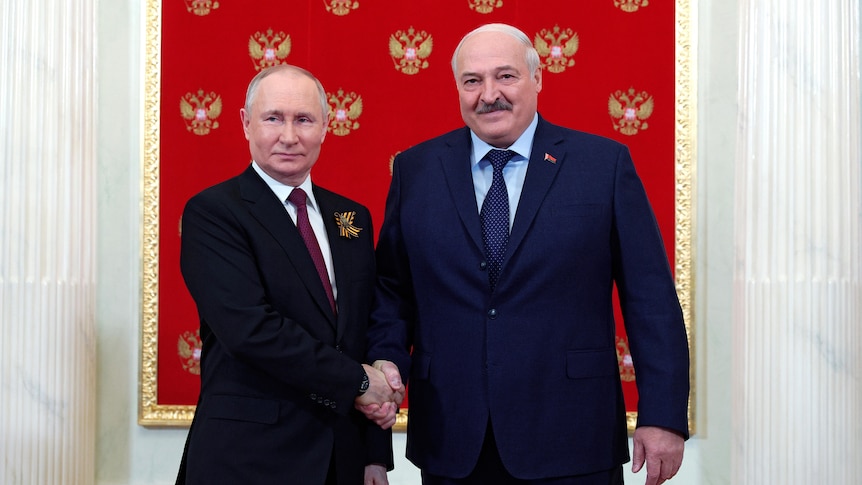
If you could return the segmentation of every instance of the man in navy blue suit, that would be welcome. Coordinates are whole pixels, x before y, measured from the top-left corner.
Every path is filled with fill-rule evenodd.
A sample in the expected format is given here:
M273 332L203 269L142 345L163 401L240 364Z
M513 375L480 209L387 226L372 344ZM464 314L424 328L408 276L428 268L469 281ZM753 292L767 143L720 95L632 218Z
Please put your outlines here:
M622 465L630 459L623 397L617 364L612 290L617 286L636 371L639 397L633 468L637 472L646 463L648 485L662 484L679 470L688 433L689 355L682 314L657 223L626 146L611 140L557 126L545 121L536 110L543 80L538 55L524 32L505 24L488 24L466 35L455 51L452 62L465 127L417 145L396 157L377 250L378 281L369 339L369 358L393 360L409 380L408 458L422 470L423 483L430 485L479 484L609 485L622 483Z

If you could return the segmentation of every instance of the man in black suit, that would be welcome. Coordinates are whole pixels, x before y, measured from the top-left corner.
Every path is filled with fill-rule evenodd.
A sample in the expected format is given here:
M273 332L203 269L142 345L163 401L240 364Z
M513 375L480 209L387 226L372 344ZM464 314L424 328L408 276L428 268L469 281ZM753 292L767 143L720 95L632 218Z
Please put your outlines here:
M372 222L367 207L313 184L310 175L326 135L329 110L322 85L309 71L283 64L260 72L250 83L241 117L252 158L251 165L237 176L196 194L186 205L182 220L181 268L184 280L198 308L203 349L201 361L201 391L176 483L199 484L387 484L386 469L393 467L389 436L354 408L361 405L382 429L391 427L404 392L396 368L390 363L364 364L367 322L372 303L375 272Z
M538 56L529 38L515 27L491 23L466 35L451 60L465 127L417 145L397 155L377 250L378 291L369 334L369 359L392 359L409 379L408 458L421 469L425 485L622 485L622 464L629 460L625 410L616 355L612 292L617 286L635 366L639 393L638 426L634 436L634 470L647 466L646 485L658 485L678 471L688 430L689 356L681 310L657 224L627 148L615 141L553 125L536 111L543 78Z

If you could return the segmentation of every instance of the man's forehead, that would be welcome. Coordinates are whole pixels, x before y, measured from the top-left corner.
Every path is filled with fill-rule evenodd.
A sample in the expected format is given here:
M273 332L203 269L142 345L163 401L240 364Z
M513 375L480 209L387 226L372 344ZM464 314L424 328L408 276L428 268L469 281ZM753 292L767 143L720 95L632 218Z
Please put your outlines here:
M462 46L456 59L460 68L465 68L470 64L480 63L485 64L496 62L498 65L493 68L502 68L506 66L513 68L522 64L526 54L526 47L510 36L495 32L482 32L468 38ZM477 38L485 34L498 34L492 38Z
M465 39L461 48L462 53L473 50L484 49L492 49L504 51L517 51L516 47L524 48L523 44L512 36L502 32L490 31L476 33Z
M319 106L320 102L319 93L313 81L305 83L298 78L289 80L285 79L279 80L275 79L273 83L265 84L262 82L259 88L253 104L259 105L261 110L270 109L308 109L301 107L306 105L311 106ZM268 81L269 77L263 80Z

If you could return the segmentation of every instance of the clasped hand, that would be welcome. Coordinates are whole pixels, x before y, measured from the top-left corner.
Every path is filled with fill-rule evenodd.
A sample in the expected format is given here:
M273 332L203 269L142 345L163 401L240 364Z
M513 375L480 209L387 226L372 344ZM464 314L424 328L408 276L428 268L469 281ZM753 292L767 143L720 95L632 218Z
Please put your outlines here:
M370 384L368 390L355 399L355 408L364 414L369 419L384 429L389 429L395 424L397 412L404 398L405 390L399 371L396 365L390 361L378 360L371 366L363 364L364 369L368 375Z

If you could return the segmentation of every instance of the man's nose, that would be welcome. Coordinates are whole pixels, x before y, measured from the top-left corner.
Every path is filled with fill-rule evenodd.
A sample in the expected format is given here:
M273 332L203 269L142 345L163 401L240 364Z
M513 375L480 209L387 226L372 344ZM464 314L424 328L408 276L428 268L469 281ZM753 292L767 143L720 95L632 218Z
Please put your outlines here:
M496 83L493 79L483 81L482 88L480 95L480 99L486 104L493 104L499 97L499 90Z
M288 122L287 121L280 132L279 141L285 144L291 144L295 142L297 138L295 128L292 123Z

